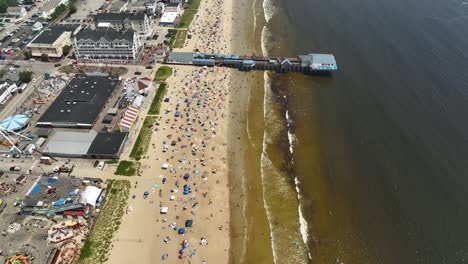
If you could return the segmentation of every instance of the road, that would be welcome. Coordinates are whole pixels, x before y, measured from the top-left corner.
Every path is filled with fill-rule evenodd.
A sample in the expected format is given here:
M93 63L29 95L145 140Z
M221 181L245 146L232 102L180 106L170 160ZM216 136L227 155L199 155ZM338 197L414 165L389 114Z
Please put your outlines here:
M5 107L5 108L0 110L0 121L11 115L15 114L15 113L26 99L35 91L35 85L37 85L42 81L44 77L44 73L55 73L56 69L54 66L54 63L46 63L38 61L19 61L10 61L7 63L12 63L21 67L16 70L21 71L33 71L35 75L33 77L33 81L31 82L23 93L18 93L12 97ZM7 64L3 61L1 61L3 65Z

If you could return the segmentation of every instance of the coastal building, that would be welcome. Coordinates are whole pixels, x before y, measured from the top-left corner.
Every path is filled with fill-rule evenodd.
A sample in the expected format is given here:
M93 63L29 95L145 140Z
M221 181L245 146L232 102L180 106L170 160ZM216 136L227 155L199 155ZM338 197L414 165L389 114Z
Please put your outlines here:
M162 11L161 7L164 8L164 3L160 2L159 2L156 0L151 0L146 2L146 9L148 14L155 16L159 14L162 14L161 9Z
M181 11L181 5L183 5L179 2L180 3L173 2L171 2L166 4L165 9L164 11L167 12L174 12L179 14Z
M139 12L146 12L147 10L147 1L141 0L139 1L131 1L128 6L127 11L132 13Z
M7 8L7 14L11 16L20 17L20 18L26 16L27 12L25 8L21 6L11 6Z
M119 13L124 12L126 11L128 6L128 2L127 1L117 0L118 1L113 1L109 9L109 12L114 13Z
M123 12L125 13L101 13L97 14L94 18L94 22L96 27L101 23L108 23L113 28L118 31L123 31L131 29L137 33L141 36L150 36L152 32L150 25L150 22L148 17L145 13L141 12L133 13L129 13Z
M84 60L90 60L99 61L103 60L118 61L138 61L143 49L143 45L137 33L131 29L124 31L118 31L112 28L99 28L95 30L88 29L84 30L77 34L73 41L73 45L77 59Z
M176 12L164 12L161 17L159 21L159 25L164 26L171 26L175 24L177 19L179 16L180 15Z
M108 99L112 96L119 82L118 78L104 76L78 75L69 82L49 107L39 119L36 124L37 127L58 127L73 128L90 129L96 123L100 113L107 103Z
M71 46L71 38L72 32L58 29L48 29L45 30L35 38L27 45L27 49L31 51L33 57L41 57L42 54L47 54L51 58L59 58L63 56L63 46Z
M118 159L122 153L127 139L128 134L124 132L120 133L106 132L97 132L93 130L83 131L54 130L54 132L50 135L48 140L42 151L44 154L51 155L55 157L86 158L90 158L94 159L98 158L109 159Z
M38 9L37 14L40 17L46 19L55 11L56 7L62 4L65 5L68 3L68 0L47 0L49 1L45 2L43 6Z

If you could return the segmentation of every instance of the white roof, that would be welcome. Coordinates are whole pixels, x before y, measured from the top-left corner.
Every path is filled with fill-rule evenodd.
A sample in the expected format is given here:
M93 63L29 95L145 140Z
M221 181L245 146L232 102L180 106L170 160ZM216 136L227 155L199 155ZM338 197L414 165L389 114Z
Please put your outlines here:
M109 28L111 25L111 23L105 22L100 22L99 24L98 22L98 27L105 27Z
M143 105L144 96L142 95L138 95L135 99L133 103L133 105L137 107L141 107L142 103Z
M75 131L60 131L55 132L49 139L48 143L43 149L45 153L51 153L67 155L85 155L97 134L97 132L90 130L89 132Z
M85 205L88 204L93 206L94 208L99 197L102 191L103 190L94 186L87 186L84 191L81 195L80 203L85 204Z
M175 20L178 14L177 12L164 12L160 20L160 23L173 23Z

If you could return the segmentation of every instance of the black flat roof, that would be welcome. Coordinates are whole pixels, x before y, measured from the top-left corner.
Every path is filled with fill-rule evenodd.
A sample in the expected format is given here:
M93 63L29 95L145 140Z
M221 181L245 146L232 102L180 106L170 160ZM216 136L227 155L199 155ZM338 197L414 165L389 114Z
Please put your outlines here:
M88 75L80 75L71 80L66 86L60 94L46 111L39 119L37 123L37 127L67 127L88 128L92 127L109 98L112 94L117 86L118 82L118 78L114 77L92 76Z
M87 154L88 156L93 155L104 155L117 156L126 138L128 133L118 133L100 132L95 138L92 143L89 149Z
M37 37L32 41L32 43L41 44L52 44L65 32L61 30L56 30L46 29Z

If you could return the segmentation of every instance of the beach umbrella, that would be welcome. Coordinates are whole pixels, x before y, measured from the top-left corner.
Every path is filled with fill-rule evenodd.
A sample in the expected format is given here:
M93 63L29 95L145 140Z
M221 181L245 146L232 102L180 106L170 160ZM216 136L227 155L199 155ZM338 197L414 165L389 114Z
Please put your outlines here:
M179 252L179 254L184 254L184 249L180 249Z
M201 172L198 168L196 171L195 169L195 174L200 174Z
M185 232L185 228L181 228L178 230L178 234L184 234Z
M144 193L145 196L149 195L149 193L150 192L146 191Z

